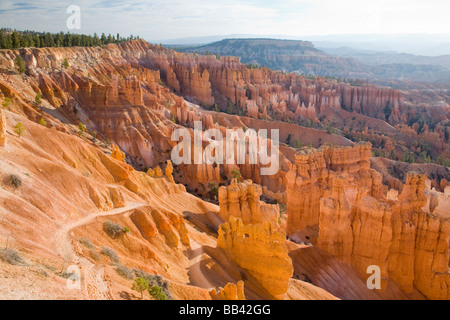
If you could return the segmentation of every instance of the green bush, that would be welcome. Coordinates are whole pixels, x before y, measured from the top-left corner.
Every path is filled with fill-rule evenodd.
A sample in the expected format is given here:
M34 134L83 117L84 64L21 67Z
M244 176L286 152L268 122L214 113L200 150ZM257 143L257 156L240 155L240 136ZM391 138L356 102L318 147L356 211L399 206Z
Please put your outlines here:
M18 55L15 60L15 63L18 68L19 73L24 73L25 71L24 63L23 60L20 55Z
M132 285L132 289L141 293L141 300L143 297L143 291L147 290L149 286L149 284L146 279L139 277L137 278L136 278Z
M40 92L37 92L35 96L35 101L39 106L42 102L42 96Z
M16 124L14 128L14 132L19 136L17 137L20 137L25 133L25 129L24 125L20 122Z
M242 178L241 174L239 170L233 169L235 170L232 170L231 174L233 179L236 179L238 183L241 183L242 182Z
M164 293L162 288L156 285L154 286L153 286L148 290L150 295L156 300L166 300L166 296Z
M80 134L79 132L80 137L86 130L86 128L82 122L80 121L78 125L79 130L80 128Z
M10 98L6 97L3 102L2 105L2 107L6 108L7 107L11 104L11 102Z
M144 271L134 268L133 271L135 273L136 277L144 278L148 282L150 287L156 286L161 287L166 298L166 300L171 300L172 298L171 294L169 290L169 282L161 276L156 274L156 275L148 273Z

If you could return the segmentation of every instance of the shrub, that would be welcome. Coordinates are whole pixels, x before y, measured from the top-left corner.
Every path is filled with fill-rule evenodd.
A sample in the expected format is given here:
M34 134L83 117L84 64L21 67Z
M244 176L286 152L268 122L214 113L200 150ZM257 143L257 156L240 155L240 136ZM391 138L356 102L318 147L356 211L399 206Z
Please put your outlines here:
M116 271L117 273L125 278L130 280L134 278L134 276L132 270L131 270L125 266L121 265L122 264L117 264L116 267Z
M14 132L19 136L17 137L21 137L25 132L25 129L22 123L20 122L16 124L14 128Z
M40 92L37 92L35 96L35 101L39 106L42 102L42 96Z
M218 195L218 189L219 189L216 183L212 181L210 183L209 181L209 186L210 192L209 190L210 195L214 197L214 196Z
M234 169L231 173L232 177L232 178L236 179L238 183L242 182L242 178L241 174L239 170Z
M63 65L65 69L69 68L69 65L70 67L67 57L65 60L64 58Z
M81 237L83 238L78 239L79 242L87 248L92 249L94 248L94 246L92 242L91 242L89 238L85 237Z
M123 228L123 233L125 233L125 234L130 232L130 228L126 226L124 227Z
M171 300L172 298L171 294L169 290L169 282L159 275L154 275L138 269L134 268L133 271L135 273L136 277L139 277L144 279L148 282L150 287L156 286L161 287L166 298L166 300Z
M104 246L101 250L100 253L104 255L109 257L111 261L115 263L119 263L119 258L116 252L112 249Z
M119 224L113 222L109 220L108 220L103 223L104 230L109 236L113 238L117 238L121 236L124 232L124 228Z
M100 256L99 255L95 249L91 249L90 254L91 258L95 260L95 261L99 261L100 260Z
M143 297L143 291L147 290L149 286L149 285L146 279L138 277L138 279L137 277L133 283L132 288L132 289L141 293L141 300Z
M153 286L148 290L150 295L156 300L166 300L166 296L164 293L162 288L158 286L154 285L156 286Z
M22 185L22 181L20 177L14 174L11 174L9 178L10 181L12 185L16 188L20 187Z
M26 265L25 261L19 254L15 249L5 248L7 249L1 249L0 252L0 259L7 263L14 265Z
M78 125L79 130L80 128L80 132L79 134L80 136L84 133L86 129L83 123L80 121Z
M40 120L40 124L45 127L46 127L47 124L44 118L41 118Z
M10 98L6 97L3 102L2 105L2 107L6 108L7 107L11 104L11 102Z

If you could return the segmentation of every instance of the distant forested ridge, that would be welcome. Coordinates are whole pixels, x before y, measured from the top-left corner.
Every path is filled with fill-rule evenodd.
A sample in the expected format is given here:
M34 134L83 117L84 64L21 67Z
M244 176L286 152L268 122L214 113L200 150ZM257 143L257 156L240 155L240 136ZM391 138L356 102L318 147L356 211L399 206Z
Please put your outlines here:
M76 46L89 47L105 45L111 43L119 43L129 41L135 39L139 39L139 36L135 37L131 35L128 37L121 37L118 32L116 35L102 33L100 37L95 33L92 35L65 33L61 32L57 33L26 31L20 31L3 28L0 31L0 49L16 49L24 47L34 47L38 48L45 47L71 47Z

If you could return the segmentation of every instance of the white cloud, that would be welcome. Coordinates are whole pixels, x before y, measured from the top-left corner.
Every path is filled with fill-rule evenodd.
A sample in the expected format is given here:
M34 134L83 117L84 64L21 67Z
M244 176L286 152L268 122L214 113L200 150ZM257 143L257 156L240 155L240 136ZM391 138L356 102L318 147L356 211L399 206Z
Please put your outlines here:
M141 0L119 1L95 0L63 1L49 0L36 2L23 0L19 3L9 0L2 0L0 4L0 19L2 27L65 32L66 7L74 3L81 7L82 29L84 33L102 32L140 35L150 40L224 34L309 35L317 35L351 33L450 33L450 25L447 21L450 10L450 2L446 0L382 0L374 2L367 0L288 0L284 1L254 0L189 0Z

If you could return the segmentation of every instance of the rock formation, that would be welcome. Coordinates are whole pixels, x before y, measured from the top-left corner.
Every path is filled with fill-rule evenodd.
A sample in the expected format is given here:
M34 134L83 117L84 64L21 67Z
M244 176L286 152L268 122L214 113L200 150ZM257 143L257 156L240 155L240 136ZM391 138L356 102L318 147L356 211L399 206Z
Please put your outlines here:
M274 225L278 225L279 208L278 205L269 205L259 200L262 193L262 187L256 184L253 184L251 180L247 180L242 183L237 183L237 179L233 179L228 187L223 186L219 188L218 194L220 210L219 215L225 222L232 216L241 219L244 224L254 224L261 223L265 221L269 222Z
M422 209L427 202L427 198L424 192L426 188L426 176L417 174L408 174L406 183L397 201L391 204L393 213L392 222L392 241L389 258L389 276L400 285L404 291L409 292L415 287L430 299L450 299L450 274L448 268L449 250L450 221L448 215L440 215L437 211L433 214L425 212Z
M242 268L249 272L262 286L266 291L278 299L283 299L289 287L289 279L292 275L293 271L292 263L285 245L285 234L281 232L276 231L274 226L267 222L259 224L244 224L240 218L229 217L229 221L220 226L217 244L218 247L223 249L229 258L233 260Z
M143 210L136 210L130 217L145 239L150 240L160 234L164 237L167 245L172 248L176 248L181 244L188 247L190 246L190 241L184 221L180 216L168 211L152 210L150 214Z
M173 166L171 161L169 160L167 160L167 164L165 169L165 173L166 177L170 180L168 181L174 182L173 175L172 177L173 170Z
M287 232L292 233L298 230L302 230L308 226L319 224L319 208L321 199L331 188L331 181L337 181L330 178L335 175L339 175L346 178L346 185L345 192L351 204L355 203L358 189L365 186L369 189L369 195L379 199L384 191L381 182L382 179L381 174L370 168L371 149L369 144L359 144L349 147L333 147L323 146L318 149L308 150L310 149L303 150L295 155L295 162L286 175L287 211L288 218L287 227Z
M247 300L245 299L244 288L244 282L242 281L238 281L237 284L229 283L226 284L224 288L219 288L218 290L214 289L210 291L211 298L214 300Z
M412 293L414 287L427 297L433 299L448 299L450 294L449 286L450 274L448 270L449 252L449 225L450 221L447 215L427 213L422 210L427 201L424 191L425 187L426 175L408 174L407 180L402 192L396 200L389 200L387 204L369 196L369 189L365 187L361 189L356 198L354 205L350 205L343 191L345 182L344 177L338 177L338 182L333 183L330 196L321 198L320 207L318 247L335 256L341 261L352 265L362 277L366 276L366 269L372 265L380 266L382 290L386 288L389 278L397 282L405 293Z
M112 147L112 151L111 155L113 158L122 162L127 162L125 161L125 157L126 157L124 152L120 150L118 146L113 145Z

